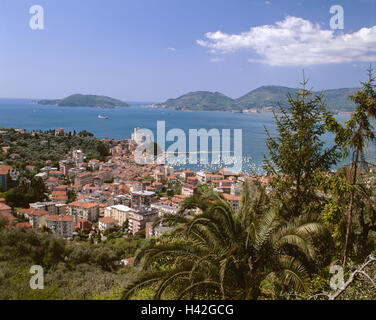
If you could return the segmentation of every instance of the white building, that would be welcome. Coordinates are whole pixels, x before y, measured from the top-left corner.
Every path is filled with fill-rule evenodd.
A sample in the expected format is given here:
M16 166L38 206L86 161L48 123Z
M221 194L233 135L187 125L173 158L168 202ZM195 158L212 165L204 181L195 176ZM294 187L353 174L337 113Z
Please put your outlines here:
M29 223L30 223L32 227L36 227L36 228L45 226L46 224L46 218L48 217L49 213L48 211L40 209L36 210L34 210L30 212L27 214L27 218L29 219Z
M73 230L74 218L73 216L67 216L59 215L61 216L55 215L53 215L46 218L46 226L53 231L53 233L57 234L65 238L71 238L73 234Z
M125 221L129 220L129 215L130 213L136 211L131 208L127 206L123 205L115 205L107 207L104 210L104 217L109 217L118 221L119 225L123 225Z
M150 205L151 208L154 208L158 210L158 214L159 216L163 216L165 214L177 214L179 211L179 207L177 206L167 205L166 203L158 202L157 202Z
M146 229L145 232L146 238L155 237L153 236L157 237L161 236L164 233L173 230L173 228L172 227L160 226L153 227L153 222L147 222L145 228Z
M134 128L134 131L131 135L131 140L137 143L138 144L148 143L152 141L152 139L151 135L147 134L146 134L141 130L143 129L138 128Z
M80 150L74 150L72 154L72 156L73 160L77 163L81 163L84 162L85 158L85 157L84 153Z
M164 169L164 171L165 177L172 176L174 175L175 171L173 167L169 166L165 166Z
M119 222L116 220L110 217L104 217L99 219L99 230L101 231L105 231L105 230L115 226L119 225Z
M37 178L39 177L43 179L43 180L47 180L48 176L48 173L46 172L42 172L35 175L36 179Z

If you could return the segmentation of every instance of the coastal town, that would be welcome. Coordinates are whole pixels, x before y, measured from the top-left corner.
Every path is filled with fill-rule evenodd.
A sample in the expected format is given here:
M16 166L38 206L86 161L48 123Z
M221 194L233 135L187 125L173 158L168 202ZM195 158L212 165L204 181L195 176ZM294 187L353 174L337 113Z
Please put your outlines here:
M134 152L138 146L136 130L131 139L121 140L102 139L101 141L109 149L109 154L104 161L93 159L88 160L84 152L80 150L72 150L58 161L58 167L54 167L51 160L46 160L43 167L38 169L34 166L26 163L22 169L35 179L41 179L46 189L46 200L27 204L27 208L13 207L6 203L6 198L0 198L0 217L6 220L6 227L35 228L47 228L56 236L71 240L75 239L81 232L86 232L89 239L95 235L105 240L105 231L112 228L120 228L133 235L141 233L146 239L170 231L170 227L154 223L156 219L166 213L177 214L184 199L198 193L204 186L220 193L228 202L236 213L240 204L242 184L246 179L252 183L257 181L267 186L271 177L263 176L252 176L242 173L235 173L225 169L220 169L216 172L184 170L176 171L172 166L156 164L138 165L134 160ZM0 188L3 193L9 189L11 182L20 181L20 170L6 164L3 160L0 164ZM21 155L7 152L17 141L10 141L8 132L3 130L0 134L2 149L5 158L15 163L23 160ZM63 128L48 132L53 136L58 137L71 135L73 133L65 133ZM20 136L31 134L24 130L16 129L15 134ZM34 136L43 133L33 132ZM189 210L185 214L190 215Z
M299 299L303 292L308 300L311 295L327 295L332 263L342 258L344 267L357 263L360 269L376 260L372 254L375 247L376 218L374 205L376 180L373 153L365 152L368 141L375 141L371 119L375 118L374 79L369 71L369 81L354 99L360 99L351 119L343 125L321 105L319 96L306 103L307 90L303 90L279 116L275 114L278 136L273 136L266 129L266 143L268 154L264 156L263 169L266 174L235 172L228 168L191 170L160 162L166 153L152 137L152 131L135 128L130 139L99 139L85 129L78 132L64 129L34 130L0 128L0 247L3 267L7 276L0 291L6 299L136 299L140 300L155 299L254 299ZM46 268L48 290L36 291L29 284L30 267ZM334 146L327 146L320 137L329 132L335 133ZM352 297L353 293L333 290L333 296ZM168 149L170 155L180 154L179 149ZM375 292L371 282L366 289L374 296ZM351 151L353 162L343 164L349 157Z

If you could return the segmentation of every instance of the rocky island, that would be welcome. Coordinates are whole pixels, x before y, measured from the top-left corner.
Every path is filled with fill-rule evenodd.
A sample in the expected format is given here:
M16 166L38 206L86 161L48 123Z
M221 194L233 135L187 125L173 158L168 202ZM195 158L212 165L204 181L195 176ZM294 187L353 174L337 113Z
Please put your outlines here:
M90 107L107 108L126 107L130 107L130 105L120 100L105 96L93 95L74 94L62 99L48 100L43 100L33 101L32 104L45 105L63 106L76 107Z

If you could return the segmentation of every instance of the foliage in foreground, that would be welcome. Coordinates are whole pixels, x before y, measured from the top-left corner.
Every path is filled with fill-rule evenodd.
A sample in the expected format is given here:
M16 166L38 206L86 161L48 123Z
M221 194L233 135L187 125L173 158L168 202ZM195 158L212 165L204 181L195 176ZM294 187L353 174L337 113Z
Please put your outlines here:
M121 289L128 281L130 271L128 266L122 267L117 264L122 256L119 252L119 248L123 253L125 248L136 250L127 244L128 240L124 239L94 246L88 243L69 243L50 234L32 230L26 231L16 228L8 229L0 227L0 299L13 300L28 299L119 299L121 295ZM30 290L29 282L32 275L29 271L32 265L42 265L45 275L44 290Z
M342 127L326 109L321 95L313 96L303 80L303 88L295 98L289 96L289 106L280 108L281 116L275 116L279 137L272 137L268 134L267 143L269 150L269 158L265 157L265 168L273 177L268 194L261 187L255 199L250 200L248 184L243 189L242 206L237 214L233 213L231 206L217 194L201 194L186 199L180 215L163 217L159 222L176 227L169 237L158 239L138 252L135 262L139 269L136 278L128 285L123 293L123 298L128 299L142 291L153 289L155 293L152 298L204 299L246 299L304 297L327 290L331 275L329 270L332 259L342 259L348 275L352 263L358 264L375 249L375 216L373 184L366 175L358 175L358 167L368 168L363 154L367 144L375 139L371 121L376 115L376 95L375 80L370 69L369 79L351 99L355 102L356 108L349 121ZM328 172L331 167L351 154L351 166L333 174ZM326 147L320 138L329 132L336 134L334 146ZM357 296L350 287L342 297ZM194 210L194 214L187 216L183 214L184 210ZM363 293L359 296L373 296L372 287L370 294ZM360 285L356 280L353 287Z
M308 291L310 284L310 276L307 266L316 258L313 236L324 233L324 227L310 216L299 217L287 222L272 208L260 215L253 208L249 194L249 185L244 183L241 213L236 215L229 204L217 194L213 193L204 196L194 205L191 198L184 203L191 209L195 206L199 208L204 204L204 212L191 218L183 215L166 215L159 221L176 227L170 239L158 241L139 251L135 259L135 264L143 270L136 279L126 287L123 298L130 298L136 289L155 285L154 299L161 299L166 294L178 299L210 298L215 299L258 299L261 295L261 283L272 276L280 283L281 290ZM182 212L188 208L183 205Z

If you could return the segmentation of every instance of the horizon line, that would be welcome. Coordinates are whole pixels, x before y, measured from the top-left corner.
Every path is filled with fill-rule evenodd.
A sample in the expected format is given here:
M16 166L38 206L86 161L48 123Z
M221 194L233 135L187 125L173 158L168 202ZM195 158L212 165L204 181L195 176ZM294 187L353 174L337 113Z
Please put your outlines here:
M74 93L62 98L43 98L9 97L0 97L0 99L14 99L14 100L18 99L25 100L56 100L63 99L70 96L75 94L90 95L103 96L111 98L116 99L129 104L134 103L140 103L159 104L164 103L159 101L153 101L133 100L131 101L113 97L113 96L90 93L86 94L82 93ZM220 93L233 100L236 100L253 91L263 87L282 87L290 89L299 89L299 87L290 87L282 85L274 85L268 84L266 85L262 85L250 90L245 93L237 98L233 98L219 91L202 90L188 91L180 95L175 98L168 98L164 100L164 102L169 99L176 99L182 96L190 93L201 92ZM339 88L335 88L318 90L310 89L314 92L318 92L334 90L349 89L357 89L361 87L341 87Z

